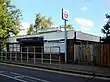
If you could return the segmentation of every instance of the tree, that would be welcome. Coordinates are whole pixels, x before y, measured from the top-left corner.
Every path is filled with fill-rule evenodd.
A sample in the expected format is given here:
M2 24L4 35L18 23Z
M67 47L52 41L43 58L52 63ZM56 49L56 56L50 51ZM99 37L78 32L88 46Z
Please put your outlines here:
M107 36L104 38L103 37L103 41L106 42L110 42L110 25L108 21L103 27L103 29L101 29L102 33L103 33ZM106 18L110 19L110 15L106 14L106 16L105 14Z
M34 28L32 24L31 23L29 29L28 27L27 35L31 35L34 34Z
M36 15L35 23L34 27L36 28L36 33L38 30L39 29L46 29L50 28L53 24L52 18L51 17L41 16L41 14L39 13L37 14Z
M110 32L110 26L108 22L107 25L106 23L103 27L105 28L102 29L102 33L103 33L107 36L105 37L109 36Z
M14 35L18 35L16 34L19 33L20 28L19 30L20 24L21 14L20 10L15 7L17 6L12 5L10 0L0 0L0 45L1 43L0 47L4 45L10 35L9 36L10 32L14 34Z
M110 15L109 14L105 14L106 18L110 18Z
M47 24L47 28L49 28L54 24L52 18L51 17L47 18L47 22L46 20Z
M41 23L40 26L41 24L40 28L42 29L46 29L50 28L53 24L52 18L50 16L49 18L45 16L44 15L41 19Z
M71 24L68 24L66 27L67 29L72 30L73 28Z
M73 30L72 24L67 24L66 27L67 30ZM64 25L58 27L62 28L63 27L64 29Z
M36 13L35 25L34 26L36 30L36 33L39 27L40 27L41 19L41 14L39 12L37 15Z
M48 28L47 20L45 16L44 15L41 19L40 25L39 29L40 28L41 30L44 29Z

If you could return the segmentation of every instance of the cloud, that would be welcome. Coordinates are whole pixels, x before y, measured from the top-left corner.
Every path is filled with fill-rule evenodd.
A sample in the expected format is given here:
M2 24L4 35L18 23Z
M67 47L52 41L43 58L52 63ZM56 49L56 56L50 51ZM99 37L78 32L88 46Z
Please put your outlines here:
M87 9L87 7L85 5L84 7L80 9L83 11L86 11Z
M25 29L29 28L30 24L31 23L26 22L22 22L21 24L21 28L24 29Z
M82 18L74 18L75 21L79 24L84 27L91 27L95 24L90 20Z
M90 28L86 28L81 26L80 28L76 29L76 31L78 31L86 33L90 32L92 30Z
M74 18L74 19L80 26L80 30L89 31L91 30L91 27L93 27L94 23L90 20L82 18Z
M92 29L90 28L86 28L81 26L80 29L83 31L90 31Z
M22 22L21 25L20 29L22 30L17 34L20 35L26 35L27 33L27 31L30 25L30 23L26 22Z

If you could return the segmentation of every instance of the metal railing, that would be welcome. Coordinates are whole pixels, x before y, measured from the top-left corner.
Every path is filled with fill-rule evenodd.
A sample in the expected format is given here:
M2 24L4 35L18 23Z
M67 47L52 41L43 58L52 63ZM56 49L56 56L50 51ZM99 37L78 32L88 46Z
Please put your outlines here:
M60 47L56 46L52 47L38 47L32 46L34 47L30 46L32 47L20 47L20 51L16 50L18 48L16 47L12 47L14 48L10 50L14 50L12 51L8 50L10 51L1 51L0 54L0 60L3 61L16 61L20 62L33 63L43 63L41 64L46 63L50 63L48 64L56 63L60 64L61 63L60 56L61 56L60 53Z

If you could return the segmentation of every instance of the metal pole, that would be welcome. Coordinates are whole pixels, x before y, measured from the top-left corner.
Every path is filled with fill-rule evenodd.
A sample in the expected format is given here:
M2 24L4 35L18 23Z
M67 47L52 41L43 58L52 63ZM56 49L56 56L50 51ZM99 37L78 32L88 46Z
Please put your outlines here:
M6 61L7 59L7 50L6 52Z
M34 47L34 63L36 63L36 62L35 59L36 61L35 52L35 45Z
M15 53L15 61L17 61L17 50Z
M28 61L28 46L27 48L27 63Z
M16 58L17 54L16 56L17 50L17 46L16 44L15 55L15 60L16 62Z
M60 46L59 48L59 65L61 61L60 60L61 59L60 56L61 56L60 51Z
M51 63L51 46L50 48L50 65Z
M41 62L43 65L43 47L40 48L42 48L41 55Z
M21 63L22 61L22 46L21 48Z
M12 55L10 51L10 62L11 60Z
M67 63L67 37L66 24L66 20L64 20L64 24L65 32L65 63Z
M59 56L59 65L60 63L60 54Z
M16 48L15 57L15 61L17 61L17 46L16 44Z
M2 52L1 50L1 61L3 56Z

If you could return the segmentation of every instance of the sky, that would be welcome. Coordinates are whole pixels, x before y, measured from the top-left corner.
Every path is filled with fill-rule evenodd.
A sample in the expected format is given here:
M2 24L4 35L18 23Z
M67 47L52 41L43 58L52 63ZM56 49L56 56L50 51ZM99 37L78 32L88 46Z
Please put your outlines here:
M61 9L63 8L69 11L69 17L67 23L68 24L72 24L75 30L76 30L91 34L100 36L104 35L101 33L101 29L107 20L105 19L105 15L106 13L110 14L110 0L11 0L14 5L22 11L22 16L23 14L22 18L24 18L21 20L23 27L24 28L28 28L29 24L34 24L36 14L40 12L43 16L52 17L54 23L54 27L55 26L63 25L64 24L64 20L63 22L61 14Z

